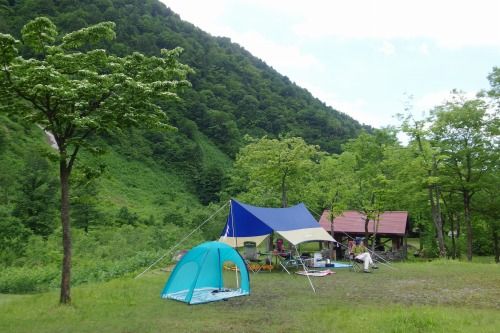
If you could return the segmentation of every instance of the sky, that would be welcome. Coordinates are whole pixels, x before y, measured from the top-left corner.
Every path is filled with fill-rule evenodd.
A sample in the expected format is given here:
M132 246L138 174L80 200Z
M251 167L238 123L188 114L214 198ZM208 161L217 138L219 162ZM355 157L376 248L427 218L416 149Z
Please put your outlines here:
M190 22L214 36L228 37L330 106L349 115L360 122L379 128L400 123L394 115L404 113L405 105L412 104L412 113L417 117L445 101L451 90L457 89L472 97L479 91L489 87L487 76L495 66L500 66L500 1L496 0L332 0L310 0L306 1L284 0L161 0L184 20Z

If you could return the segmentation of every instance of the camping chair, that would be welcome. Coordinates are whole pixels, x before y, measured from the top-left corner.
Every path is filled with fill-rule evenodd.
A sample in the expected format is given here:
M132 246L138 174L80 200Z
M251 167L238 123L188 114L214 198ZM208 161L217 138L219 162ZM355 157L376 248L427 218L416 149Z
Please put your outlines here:
M355 272L359 272L363 271L363 267L364 263L363 261L355 258L355 254L352 252L352 248L354 244L354 241L349 241L348 244L348 258L351 266L350 270Z
M248 267L252 272L256 273L258 272L262 269L263 265L259 257L261 257L260 256L257 250L256 243L254 242L249 241L245 241L244 244L244 252L243 257L246 262Z
M279 238L278 240L277 238L274 254L277 257L282 268L283 269L289 273L287 268L294 268L298 267L299 263L299 261L295 258L292 255L291 251L285 249L284 243L283 239Z

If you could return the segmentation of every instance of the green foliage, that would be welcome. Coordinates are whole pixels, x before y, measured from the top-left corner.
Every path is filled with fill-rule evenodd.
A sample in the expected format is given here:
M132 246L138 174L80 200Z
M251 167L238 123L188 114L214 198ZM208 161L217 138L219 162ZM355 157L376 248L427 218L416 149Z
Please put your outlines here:
M230 187L234 193L242 193L243 200L262 205L270 205L288 207L289 196L291 202L301 202L300 197L307 192L307 181L312 178L314 169L319 161L321 154L316 146L309 145L301 138L290 138L270 139L265 137L259 140L255 140L240 150L235 162L234 171L231 176Z
M212 165L206 167L201 170L197 179L196 180L197 193L201 203L205 205L211 202L216 202L220 199L218 194L222 189L224 178L224 170L218 166Z
M135 213L131 213L128 209L127 207L122 207L119 211L116 217L115 222L118 226L129 225L133 226L139 223L139 216Z
M273 138L286 133L303 137L307 143L321 146L323 150L340 152L340 145L345 139L354 137L362 126L351 118L327 106L249 53L244 49L226 38L215 38L179 18L176 14L156 0L138 1L121 0L112 2L94 1L79 3L49 1L40 6L33 2L16 2L9 6L9 12L0 12L0 20L6 22L7 32L15 35L24 23L37 16L45 16L55 22L61 31L66 32L83 29L67 36L64 45L83 47L85 42L87 48L97 34L112 38L109 23L99 23L103 21L113 21L116 25L116 38L113 43L103 42L94 45L111 50L112 54L121 56L137 51L149 55L158 54L162 48L170 49L181 46L184 50L180 60L190 66L197 72L190 77L195 89L183 94L182 117L194 121L203 133L209 136L220 149L233 157L238 150L244 134L260 137L266 134ZM81 41L74 43L76 37Z
M57 202L58 186L57 179L51 166L47 160L34 152L30 152L27 156L25 166L18 181L19 185L18 198L14 199L14 207L12 215L17 218L36 235L47 236L53 232L57 224L57 213L58 209Z
M73 194L71 211L73 223L75 227L84 229L87 233L90 227L95 227L102 224L102 214L98 209L98 191L95 182L90 182L85 184L80 184L80 186L74 187Z
M473 224L473 236L474 234L473 242L473 246L472 250L474 254L479 256L490 255L494 253L494 246L492 240L492 230L488 227L488 223L484 220L476 219Z
M421 234L421 239L423 247L423 251L420 253L422 257L429 258L439 258L439 249L438 244L436 240L436 234L434 226L429 223Z
M54 284L55 281L59 279L60 275L60 268L55 266L43 267L11 267L3 270L2 274L0 276L0 292L5 293L14 293L18 294L44 291L48 290L48 286Z
M146 226L142 225L135 227L127 225L118 228L114 227L103 227L90 229L87 233L76 229L73 235L74 270L72 276L72 280L75 285L91 282L105 281L118 277L136 272L153 262L181 240L190 230L169 225L165 226ZM43 291L59 287L60 271L60 263L62 256L62 252L60 248L61 233L56 233L45 239L37 236L30 237L26 242L24 250L26 255L22 258L16 258L13 265L2 268L0 275L0 292L17 293L26 293ZM201 233L196 233L183 243L180 248L190 248L201 241ZM173 254L164 259L163 264L169 263Z
M29 237L33 232L28 228L17 218L11 215L11 213L6 207L0 206L0 266L4 265L6 266L10 265L19 257L23 255L26 242Z

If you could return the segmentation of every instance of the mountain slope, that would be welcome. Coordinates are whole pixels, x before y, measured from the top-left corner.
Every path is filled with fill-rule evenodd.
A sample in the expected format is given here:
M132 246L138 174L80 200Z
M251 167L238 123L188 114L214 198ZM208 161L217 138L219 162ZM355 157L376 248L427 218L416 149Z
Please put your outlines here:
M303 137L307 142L320 145L326 151L339 152L341 143L357 134L362 126L350 117L329 107L276 71L227 38L213 37L185 21L157 0L143 0L91 1L80 2L64 1L9 1L8 11L4 10L0 30L16 34L29 19L42 15L51 17L59 28L66 32L105 20L114 21L117 25L117 42L108 45L110 50L118 54L140 51L149 54L158 54L161 48L173 48L179 46L185 50L181 59L197 71L190 79L194 89L186 92L183 105L170 111L195 122L200 129L228 154L233 155L237 152L242 134L250 134L254 136L287 134Z
M42 15L50 17L63 33L107 20L116 22L117 40L102 46L114 53L122 55L135 51L158 55L160 48L184 47L182 60L197 71L189 79L193 86L181 94L182 102L163 106L172 124L179 129L176 133L145 130L135 130L121 135L100 137L108 152L103 158L108 166L107 171L100 181L99 204L104 211L115 211L122 207L129 207L144 216L153 215L158 219L164 213L193 202L207 204L218 200L217 194L223 185L223 177L231 167L232 160L242 144L244 135L277 137L281 135L302 136L308 143L321 145L322 150L339 153L341 144L354 136L364 127L348 116L329 107L276 71L227 38L215 38L186 22L157 0L90 0L85 2L68 0L37 1L29 0L0 1L0 32L10 33L18 38L22 26L31 19ZM96 164L90 156L82 155L82 164ZM10 141L9 149L24 149ZM17 155L17 164L23 165L23 156ZM3 177L13 183L13 175Z

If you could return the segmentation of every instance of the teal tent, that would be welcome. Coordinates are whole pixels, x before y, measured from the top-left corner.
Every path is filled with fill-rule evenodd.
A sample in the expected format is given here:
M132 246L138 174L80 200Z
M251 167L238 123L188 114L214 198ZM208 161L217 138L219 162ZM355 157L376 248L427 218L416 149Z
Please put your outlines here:
M192 304L204 303L222 300L233 297L248 295L250 294L249 275L245 263L240 254L234 249L225 243L217 242L206 242L195 247L188 252L183 257L177 264L170 276L161 294L162 298L172 299ZM223 273L223 265L228 262L237 267L238 281L239 285L237 289L224 288Z

